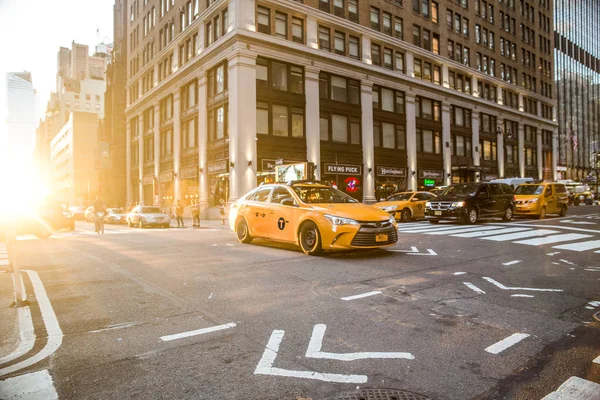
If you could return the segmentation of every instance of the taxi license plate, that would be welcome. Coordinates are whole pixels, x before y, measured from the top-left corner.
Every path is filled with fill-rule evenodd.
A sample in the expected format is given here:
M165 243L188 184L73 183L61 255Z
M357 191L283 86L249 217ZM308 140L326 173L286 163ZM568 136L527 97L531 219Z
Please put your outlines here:
M436 211L435 210L434 215L439 216L440 216L442 215L442 211Z
M384 242L388 241L388 235L386 234L377 234L375 240L376 238L376 242Z

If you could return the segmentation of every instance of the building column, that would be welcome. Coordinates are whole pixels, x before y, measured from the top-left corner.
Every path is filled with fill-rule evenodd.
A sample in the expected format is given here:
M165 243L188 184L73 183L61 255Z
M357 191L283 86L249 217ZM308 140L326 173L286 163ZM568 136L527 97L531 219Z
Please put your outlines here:
M229 65L229 133L230 191L229 201L233 202L255 187L257 183L256 108L256 54L238 48L234 55L228 59Z
M307 28L306 32L307 40L307 45L311 48L318 49L318 22L316 18L308 15L307 20Z
M405 54L405 65L406 75L412 78L414 78L414 56L412 52L407 51Z
M558 128L554 128L552 134L552 170L553 180L556 181L558 180L558 172L557 170L559 154L558 149L559 144L558 143Z
M525 165L524 136L524 125L521 123L519 123L518 132L518 149L519 173L521 178L525 178Z
M306 134L307 156L307 161L314 163L315 167L315 179L319 180L321 175L320 150L320 111L319 88L319 70L312 67L306 66L305 71L306 115Z
M174 187L174 200L177 201L181 200L181 180L179 175L181 167L181 126L180 93L178 89L173 95L173 108L174 106L173 115L173 165Z
M256 32L255 11L256 9L255 0L230 0L229 10L231 10L231 2L235 7L235 19L230 16L231 24L235 24L231 29L239 28Z
M544 176L543 169L543 157L542 136L542 132L541 128L538 127L536 131L537 140L536 145L537 143L536 149L537 147L537 159L538 179L539 181L543 181Z
M480 117L478 112L474 111L472 113L472 148L473 162L474 166L480 166L480 155L482 151L480 148ZM481 179L481 172L476 172L475 179L478 183Z
M154 173L155 183L158 187L156 188L155 201L154 205L158 207L162 207L162 194L160 188L160 103L158 102L153 105L153 126L154 148Z
M498 178L504 178L505 174L505 153L504 138L506 134L504 130L504 120L501 118L497 118L497 126L501 127L502 131L497 135L497 150L498 172Z
M451 185L452 159L451 134L451 126L450 105L447 101L442 104L442 145L443 163L443 167L444 185Z
M139 177L138 181L139 199L139 204L144 206L143 178L144 170L144 148L145 142L144 144L143 121L143 113L138 116L138 131L139 153Z
M518 96L518 108L520 112L524 112L525 110L525 108L524 97L522 93L519 93Z
M370 38L365 35L364 34L361 41L362 61L367 64L371 65L372 63L371 50L371 42Z
M131 205L133 196L132 185L132 179L131 172L132 174L131 162L132 154L131 149L132 145L131 134L131 124L129 119L126 119L126 199L127 205Z
M497 102L499 105L503 105L504 104L503 93L502 87L498 86L497 89Z
M373 83L368 81L361 81L361 120L362 142L363 164L363 202L367 204L372 204L376 203L375 192L375 184L374 180L375 172L373 126L373 98L372 89Z
M449 88L449 69L447 65L443 63L442 68L442 83L443 87L448 88Z
M199 170L199 201L201 209L207 208L209 204L209 190L207 164L208 158L208 147L207 104L207 83L206 72L202 71L198 77L198 99L197 103L198 111L198 138L199 162L198 166Z
M471 79L471 85L472 93L474 97L480 97L480 95L478 87L478 80L476 76L474 74Z
M405 97L406 111L406 135L407 165L408 169L407 174L407 189L413 191L417 191L417 158L416 135L416 121L415 98L414 94L410 93L406 93Z

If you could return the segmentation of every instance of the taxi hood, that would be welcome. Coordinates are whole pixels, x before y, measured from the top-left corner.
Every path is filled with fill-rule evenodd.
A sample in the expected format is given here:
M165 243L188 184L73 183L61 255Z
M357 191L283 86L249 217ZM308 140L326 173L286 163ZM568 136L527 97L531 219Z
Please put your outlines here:
M333 203L329 204L317 204L319 205L311 204L310 206L313 210L340 217L353 219L359 221L369 221L380 222L387 221L391 218L389 214L373 206L360 203Z
M404 203L408 203L411 202L407 200L403 200L401 201L384 201L374 204L374 206L379 208L389 206L398 206Z

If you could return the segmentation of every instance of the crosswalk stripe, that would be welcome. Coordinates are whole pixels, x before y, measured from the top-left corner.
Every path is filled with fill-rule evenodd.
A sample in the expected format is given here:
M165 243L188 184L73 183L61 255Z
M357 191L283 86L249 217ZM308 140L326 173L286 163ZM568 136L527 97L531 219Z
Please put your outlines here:
M500 229L501 227L484 226L476 227L466 227L462 226L464 227L456 227L452 230L431 232L424 232L424 234L437 235L446 235L462 233L469 232L473 232L485 230L489 230Z
M544 230L543 229L539 230L529 231L493 236L481 238L484 240L499 241L505 241L521 239L528 237L541 236L552 234L560 233L561 232L550 230Z
M530 228L506 228L499 230L489 230L477 232L470 232L459 234L455 234L451 236L457 237L466 238L474 238L493 235L508 233L530 230Z
M417 229L424 229L432 225L428 224L416 224L418 225L406 226L402 225L398 227L398 230L401 231L405 231Z
M559 234L561 235L556 235L540 238L518 241L513 243L528 245L536 246L555 243L570 241L592 237L592 235L576 234Z
M454 230L461 227L460 226L456 225L452 226L436 227L427 226L429 227L427 227L410 229L408 229L401 232L410 233L417 233L432 232L437 231Z
M426 226L429 224L426 222L416 222L412 223L399 223L398 226L399 229L404 228L408 228L418 226Z
M600 240L595 240L593 241L581 242L569 244L554 246L552 247L554 248L568 250L577 251L579 252L594 249L600 248Z

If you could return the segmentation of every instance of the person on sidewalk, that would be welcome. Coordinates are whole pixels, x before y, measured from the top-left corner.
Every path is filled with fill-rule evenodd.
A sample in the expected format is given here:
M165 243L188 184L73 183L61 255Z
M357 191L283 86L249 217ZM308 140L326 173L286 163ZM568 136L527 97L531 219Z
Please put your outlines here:
M195 203L197 204L192 205L191 209L193 221L193 227L200 227L200 207L199 203Z
M220 199L219 204L219 212L221 217L222 223L222 225L225 225L226 211L226 204L224 200L222 199Z
M184 207L182 206L180 201L178 200L176 204L175 213L176 215L177 227L185 227L184 224L183 217Z

